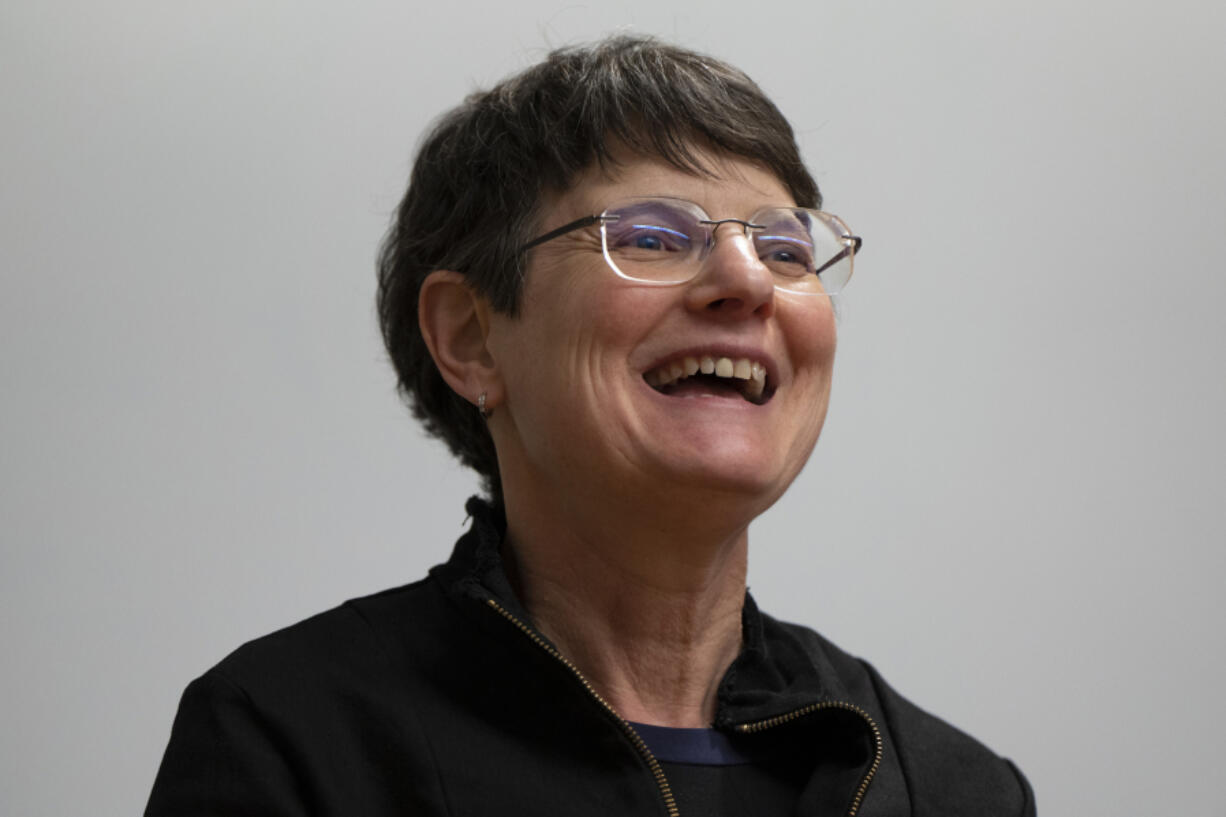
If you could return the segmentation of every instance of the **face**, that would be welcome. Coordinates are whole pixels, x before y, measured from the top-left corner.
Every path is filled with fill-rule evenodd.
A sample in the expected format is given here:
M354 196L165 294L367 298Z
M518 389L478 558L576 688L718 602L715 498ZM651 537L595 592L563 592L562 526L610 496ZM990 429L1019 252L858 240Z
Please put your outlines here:
M647 286L618 278L604 261L599 227L571 232L532 249L518 316L492 315L488 347L502 379L503 393L491 426L511 501L511 482L521 480L556 497L586 492L586 496L633 495L661 501L717 495L748 501L760 512L776 500L799 472L817 440L827 409L836 336L832 309L828 298L777 291L771 273L756 259L738 224L718 226L715 244L694 280L674 286ZM591 170L566 192L544 203L538 225L542 233L635 196L667 196L697 202L713 219L748 218L763 207L796 204L776 176L744 159L708 154L712 175L693 176L651 156L624 159L611 175Z

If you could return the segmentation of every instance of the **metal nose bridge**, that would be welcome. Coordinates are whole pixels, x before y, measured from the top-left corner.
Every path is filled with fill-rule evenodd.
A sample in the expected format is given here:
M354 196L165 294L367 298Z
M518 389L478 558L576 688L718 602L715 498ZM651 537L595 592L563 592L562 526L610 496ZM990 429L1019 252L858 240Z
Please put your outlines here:
M703 246L700 258L705 258L715 246L716 232L719 226L726 223L740 224L743 228L743 235L747 240L751 240L750 230L763 230L766 226L741 219L733 218L724 219L705 219L699 220L699 224L708 228L705 245Z
M734 223L742 225L745 229L747 235L749 229L764 229L765 225L756 224L745 220L733 218L715 220L700 220L699 224L710 227L712 235L720 225L727 223Z

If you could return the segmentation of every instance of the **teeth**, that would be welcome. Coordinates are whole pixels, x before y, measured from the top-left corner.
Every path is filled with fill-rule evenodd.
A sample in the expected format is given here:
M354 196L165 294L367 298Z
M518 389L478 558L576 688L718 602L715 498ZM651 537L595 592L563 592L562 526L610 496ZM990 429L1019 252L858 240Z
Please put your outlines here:
M700 357L689 356L666 363L644 375L646 382L654 388L663 388L679 380L693 376L699 373L743 381L741 391L748 398L756 401L765 391L767 376L767 371L761 363L744 358L734 360L728 357L714 357L707 354Z

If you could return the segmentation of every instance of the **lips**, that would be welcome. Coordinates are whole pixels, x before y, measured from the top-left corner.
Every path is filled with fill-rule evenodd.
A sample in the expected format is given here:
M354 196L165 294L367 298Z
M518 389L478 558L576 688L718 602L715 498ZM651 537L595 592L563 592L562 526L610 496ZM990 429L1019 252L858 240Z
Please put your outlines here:
M715 390L732 391L738 393L747 401L760 405L768 401L773 394L774 386L768 387L767 367L762 363L746 357L734 358L713 354L685 355L664 363L644 373L644 380L655 390L665 395L702 386Z

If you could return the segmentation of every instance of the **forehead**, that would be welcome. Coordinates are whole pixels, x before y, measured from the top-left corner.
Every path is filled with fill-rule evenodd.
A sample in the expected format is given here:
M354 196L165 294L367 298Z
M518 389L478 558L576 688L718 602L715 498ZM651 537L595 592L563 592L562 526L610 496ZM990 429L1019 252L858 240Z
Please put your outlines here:
M658 156L638 154L614 154L615 161L606 167L594 166L579 174L567 190L542 200L541 213L546 224L598 213L621 199L644 196L664 196L686 199L696 203L715 217L746 216L766 206L795 206L795 201L780 179L762 166L746 158L724 153L698 150L696 154L701 161L701 173L681 169Z

